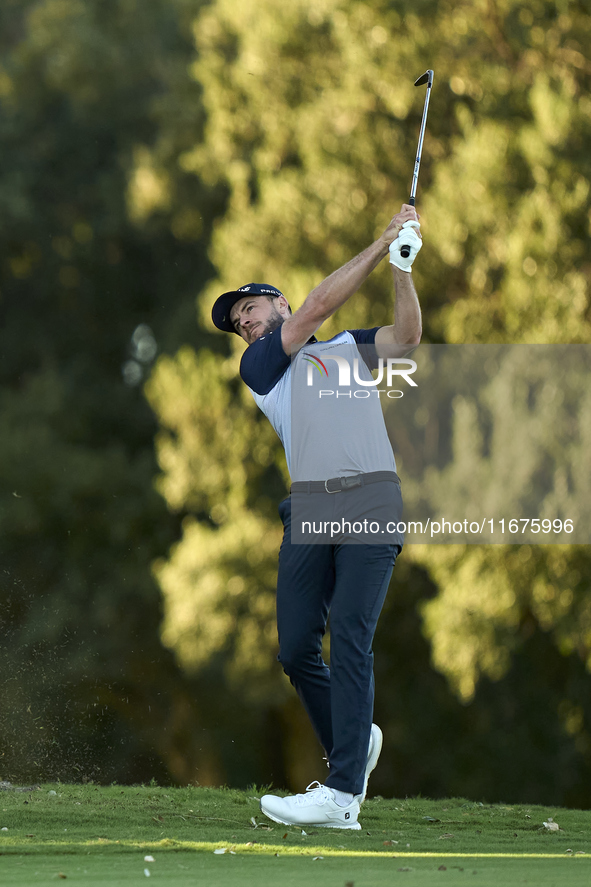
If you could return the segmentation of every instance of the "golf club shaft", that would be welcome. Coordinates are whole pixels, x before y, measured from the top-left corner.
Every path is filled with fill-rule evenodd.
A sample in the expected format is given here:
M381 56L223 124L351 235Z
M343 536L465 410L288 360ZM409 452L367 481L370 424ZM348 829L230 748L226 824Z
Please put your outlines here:
M421 85L422 82L427 82L427 87L419 137L417 152L414 169L409 202L410 205L415 206L415 199L423 145L430 95L433 79L433 71L429 70L416 81L415 85ZM400 251L402 256L406 258L410 253L410 246L403 245Z
M425 130L430 95L431 85L427 86L425 101L420 130L417 153L413 175L410 197L409 201L410 205L414 206L420 166Z

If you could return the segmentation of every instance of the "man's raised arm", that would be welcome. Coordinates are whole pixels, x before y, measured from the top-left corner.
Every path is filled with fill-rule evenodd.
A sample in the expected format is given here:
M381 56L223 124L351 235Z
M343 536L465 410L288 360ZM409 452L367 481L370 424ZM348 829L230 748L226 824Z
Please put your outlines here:
M380 328L376 333L375 342L378 357L402 357L419 344L422 332L421 310L411 274L392 265L395 294L394 323Z
M281 328L282 345L285 352L290 355L299 350L325 321L355 293L370 274L387 254L391 243L397 238L405 222L418 219L414 207L405 204L399 213L395 215L382 235L364 251L329 276L310 292L302 306L284 322ZM400 273L405 277L411 277L405 272Z

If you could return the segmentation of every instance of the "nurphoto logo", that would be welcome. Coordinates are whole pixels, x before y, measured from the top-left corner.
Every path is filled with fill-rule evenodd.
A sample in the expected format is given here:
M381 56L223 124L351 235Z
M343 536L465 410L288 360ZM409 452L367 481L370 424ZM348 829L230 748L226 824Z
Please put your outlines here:
M402 378L407 384L413 387L418 387L416 382L410 377L417 369L416 361L406 358L379 358L377 368L378 374L376 379L360 377L359 358L353 358L353 380L361 388L354 391L336 392L337 397L342 396L364 398L371 396L371 388L378 396L385 392L389 398L399 398L403 396L403 392L392 388L394 380ZM304 360L308 363L307 372L307 387L313 387L315 378L314 369L318 372L323 380L329 378L329 371L324 361L335 361L338 368L338 388L351 388L351 368L350 363L345 357L337 355L326 355L322 358L310 352L303 352ZM319 398L335 395L335 390L321 389L319 393ZM385 377L388 390L378 388Z

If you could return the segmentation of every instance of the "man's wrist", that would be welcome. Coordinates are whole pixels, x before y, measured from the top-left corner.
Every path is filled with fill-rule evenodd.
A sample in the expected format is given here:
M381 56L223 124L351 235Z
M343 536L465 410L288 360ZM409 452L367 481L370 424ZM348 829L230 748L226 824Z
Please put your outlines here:
M407 281L410 278L412 278L412 269L404 270L392 263L390 263L395 280Z
M377 245L379 250L380 259L385 258L389 253L390 239L385 239L383 235L375 242L374 246Z

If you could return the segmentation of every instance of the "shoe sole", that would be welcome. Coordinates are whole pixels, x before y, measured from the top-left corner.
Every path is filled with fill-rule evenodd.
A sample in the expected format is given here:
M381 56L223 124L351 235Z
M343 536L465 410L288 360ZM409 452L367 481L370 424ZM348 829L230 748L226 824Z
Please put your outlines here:
M369 753L366 767L364 789L359 799L359 804L364 803L367 793L369 778L376 766L382 749L383 741L383 734L380 728L376 725L372 723L370 745L373 739L373 747Z
M335 828L353 830L360 830L361 826L358 821L350 825L322 823L298 823L296 822L283 820L268 812L261 806L261 812L267 817L276 823L291 826L296 826L302 828L305 826L314 828L319 827Z

